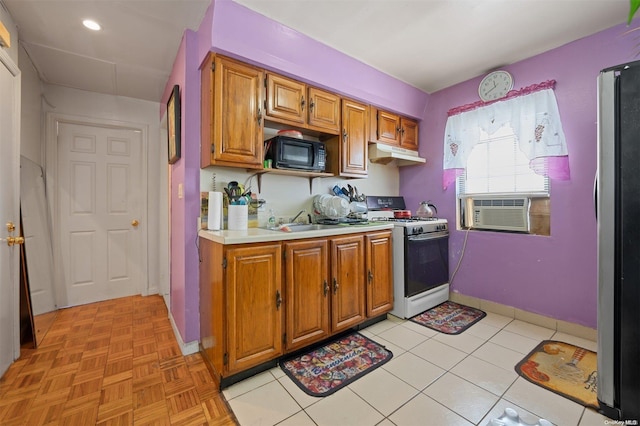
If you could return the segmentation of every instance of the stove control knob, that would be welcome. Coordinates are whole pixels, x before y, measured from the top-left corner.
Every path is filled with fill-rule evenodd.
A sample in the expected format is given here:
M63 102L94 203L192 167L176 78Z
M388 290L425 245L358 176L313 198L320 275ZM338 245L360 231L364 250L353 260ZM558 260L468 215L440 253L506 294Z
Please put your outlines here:
M423 233L424 232L423 227L420 227L419 229L419 233Z

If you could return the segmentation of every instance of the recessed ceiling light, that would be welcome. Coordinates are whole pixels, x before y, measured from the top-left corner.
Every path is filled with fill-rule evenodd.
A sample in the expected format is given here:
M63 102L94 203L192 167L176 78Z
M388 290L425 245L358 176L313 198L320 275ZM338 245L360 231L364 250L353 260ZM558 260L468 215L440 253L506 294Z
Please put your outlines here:
M97 31L101 29L101 26L96 22L90 19L87 19L83 20L83 25L87 28L92 30Z

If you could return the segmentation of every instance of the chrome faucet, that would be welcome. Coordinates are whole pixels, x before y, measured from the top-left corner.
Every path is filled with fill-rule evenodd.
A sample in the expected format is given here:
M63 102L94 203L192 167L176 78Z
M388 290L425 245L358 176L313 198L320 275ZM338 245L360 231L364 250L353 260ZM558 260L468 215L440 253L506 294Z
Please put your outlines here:
M297 213L289 222L291 223L295 223L296 219L303 213L306 212L306 209L303 209Z

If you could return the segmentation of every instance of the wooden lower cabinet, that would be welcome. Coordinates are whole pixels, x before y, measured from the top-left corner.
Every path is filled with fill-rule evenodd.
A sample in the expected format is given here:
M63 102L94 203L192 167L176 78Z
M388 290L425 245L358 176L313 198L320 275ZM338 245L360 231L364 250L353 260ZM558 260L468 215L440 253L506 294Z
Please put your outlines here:
M331 239L331 265L332 297L331 306L332 332L338 332L354 326L360 323L366 318L365 311L364 249L363 235L358 235Z
M201 344L205 357L213 367L216 380L237 373L278 357L283 354L282 333L283 314L284 310L282 289L281 268L282 256L280 243L259 244L228 247L200 238L200 248L202 256L200 286Z
M392 249L392 237L391 232L381 232L366 235L365 239L366 251L367 291L366 292L367 296L366 311L367 317L374 317L388 312L393 309L393 272Z
M217 381L276 359L286 353L296 351L360 324L367 319L381 315L393 309L391 231L382 231L332 237L225 246L200 237L200 286L201 350Z
M281 283L281 245L279 243L245 248L231 248L226 250L226 280L227 292L226 296L227 318L227 373L238 372L276 357L282 354L282 314L284 310Z
M286 347L287 351L295 350L328 337L330 333L329 308L330 294L329 290L328 241L323 239L288 242L284 244L285 260L286 328Z

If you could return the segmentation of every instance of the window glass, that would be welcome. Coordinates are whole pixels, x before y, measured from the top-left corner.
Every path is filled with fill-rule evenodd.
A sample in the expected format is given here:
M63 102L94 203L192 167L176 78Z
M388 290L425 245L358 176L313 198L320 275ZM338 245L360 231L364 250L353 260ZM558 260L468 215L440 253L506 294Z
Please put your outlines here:
M491 135L481 130L480 142L475 145L467 160L467 166L464 173L458 178L458 195L483 194L549 193L548 177L534 173L529 166L529 161L519 148L514 134L510 126L504 126Z

